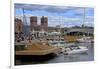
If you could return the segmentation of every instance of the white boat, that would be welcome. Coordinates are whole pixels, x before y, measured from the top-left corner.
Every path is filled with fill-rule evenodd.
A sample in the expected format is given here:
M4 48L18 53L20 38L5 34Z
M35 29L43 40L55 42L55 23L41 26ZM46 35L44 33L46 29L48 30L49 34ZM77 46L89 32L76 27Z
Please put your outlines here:
M48 42L48 44L51 46L55 46L62 47L66 45L66 41L65 43L64 38L54 39L50 39L49 37Z
M65 48L64 52L63 53L68 55L68 54L72 55L70 54L78 54L85 53L89 50L85 47L75 46L70 46L72 47Z
M84 38L77 39L77 42L85 43L89 43L94 42L92 38L91 40L91 37L82 37Z

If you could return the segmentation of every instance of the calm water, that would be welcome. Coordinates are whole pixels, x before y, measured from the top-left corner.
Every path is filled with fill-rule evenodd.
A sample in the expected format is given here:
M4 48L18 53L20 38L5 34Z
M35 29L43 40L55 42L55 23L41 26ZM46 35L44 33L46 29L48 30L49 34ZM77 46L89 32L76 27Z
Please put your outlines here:
M20 62L19 64L23 65L24 64L40 64L51 63L55 63L68 62L72 62L85 61L93 61L94 59L94 44L92 43L78 43L78 45L83 45L88 47L88 52L83 54L70 55L66 55L60 54L48 60L40 62L33 62L35 61L27 62Z
M53 59L46 62L48 63L53 63L66 62L71 62L84 61L93 61L94 59L94 47L93 43L80 43L77 45L84 45L88 47L88 52L83 54L69 55L65 55L61 54L57 57L56 57Z

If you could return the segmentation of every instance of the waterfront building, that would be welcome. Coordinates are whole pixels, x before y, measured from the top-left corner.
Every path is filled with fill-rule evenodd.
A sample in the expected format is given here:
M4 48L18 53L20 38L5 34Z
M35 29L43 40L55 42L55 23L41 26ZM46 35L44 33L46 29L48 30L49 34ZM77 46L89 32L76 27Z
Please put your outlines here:
M31 17L30 18L30 30L32 31L36 29L37 25L37 16L33 16Z
M46 31L48 30L48 18L43 16L42 15L41 22L41 29L42 29Z
M18 33L22 32L23 30L23 24L21 19L15 18L15 32Z
M41 24L39 26L37 22L38 22L38 17L34 16L33 16L31 17L30 18L30 30L31 32L34 36L35 37L37 38L45 36L46 31L47 33L48 27L48 18L43 16L41 18Z

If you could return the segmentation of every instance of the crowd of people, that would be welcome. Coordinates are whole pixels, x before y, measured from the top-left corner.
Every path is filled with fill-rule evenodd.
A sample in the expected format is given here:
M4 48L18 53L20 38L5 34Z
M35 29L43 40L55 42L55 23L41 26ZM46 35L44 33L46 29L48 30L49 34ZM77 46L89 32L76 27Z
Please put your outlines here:
M15 42L19 42L27 40L30 41L36 39L40 39L44 37L42 35L42 37L38 34L40 33L36 33L34 34L30 33L27 35L22 32L18 33L15 33ZM46 36L45 32L43 35Z
M15 33L15 42L18 42L28 40L32 40L32 36L30 35L26 35L22 32L20 33Z

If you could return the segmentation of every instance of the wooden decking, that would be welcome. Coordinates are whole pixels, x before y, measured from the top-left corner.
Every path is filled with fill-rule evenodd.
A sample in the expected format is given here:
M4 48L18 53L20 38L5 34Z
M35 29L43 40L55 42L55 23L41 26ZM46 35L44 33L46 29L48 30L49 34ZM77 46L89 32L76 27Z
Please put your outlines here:
M77 39L83 37L81 36L74 36L66 35L68 36L64 36L65 41L72 42L76 42Z
M49 46L46 44L41 43L37 42L39 43L32 43L30 46L29 44L25 50L15 51L15 55L46 55L52 53L56 53L60 50L56 47Z

